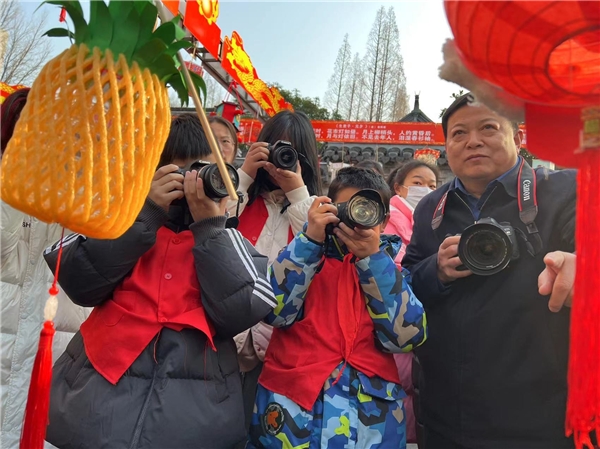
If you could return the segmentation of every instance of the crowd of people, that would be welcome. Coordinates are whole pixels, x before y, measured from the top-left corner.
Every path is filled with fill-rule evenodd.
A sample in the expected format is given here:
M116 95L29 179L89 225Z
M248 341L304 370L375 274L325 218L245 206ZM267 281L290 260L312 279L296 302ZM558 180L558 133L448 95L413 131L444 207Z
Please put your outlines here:
M2 447L17 447L46 293L60 262L60 298L47 439L49 446L63 449L316 448L400 449L412 444L424 449L467 448L545 449L574 447L573 440L564 436L570 304L575 274L574 234L576 189L574 170L533 170L519 154L523 131L466 94L455 100L442 117L448 162L456 178L440 187L437 168L417 159L399 166L386 177L379 163L369 162L339 170L325 194L322 190L315 135L307 115L284 110L267 121L238 171L240 200L216 199L207 194L203 180L189 164L198 161L215 162L198 117L186 113L173 118L170 133L144 205L134 225L117 240L99 240L67 232L61 241L61 227L43 223L2 203L1 261L2 315ZM232 163L238 150L236 127L220 117L210 117L210 126L226 161ZM28 95L19 90L1 105L3 152ZM298 156L292 168L279 166L271 156L275 143L284 141Z

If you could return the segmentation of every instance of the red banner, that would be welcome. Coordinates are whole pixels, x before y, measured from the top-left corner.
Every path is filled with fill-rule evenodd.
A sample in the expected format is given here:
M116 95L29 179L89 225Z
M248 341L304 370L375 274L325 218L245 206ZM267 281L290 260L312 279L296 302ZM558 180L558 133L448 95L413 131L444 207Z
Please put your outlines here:
M441 124L437 123L382 122L352 122L330 121L311 121L317 140L321 142L350 144L354 143L369 144L394 145L444 146L445 142ZM242 119L240 123L240 132L238 136L240 143L252 143L256 141L262 125L258 120L250 119ZM525 126L519 127L525 134L521 145L526 148L526 139Z
M219 60L219 52L221 41L221 31L216 22L219 11L218 0L205 0L201 1L195 0L188 0L186 3L186 9L184 19L184 26L197 38L213 57Z

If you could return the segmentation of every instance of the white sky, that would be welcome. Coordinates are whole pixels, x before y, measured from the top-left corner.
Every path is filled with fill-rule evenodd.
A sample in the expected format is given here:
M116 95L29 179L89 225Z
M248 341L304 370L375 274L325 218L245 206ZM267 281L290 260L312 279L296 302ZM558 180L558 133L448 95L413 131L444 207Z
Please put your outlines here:
M411 96L411 109L414 93L420 93L420 108L433 120L437 122L440 110L451 102L450 95L461 88L453 84L440 80L438 76L438 68L442 63L441 46L451 34L445 15L442 0L399 1L391 2L370 1L354 2L294 2L283 0L267 2L221 0L219 17L217 23L221 29L223 38L234 30L239 33L259 75L265 82L277 82L287 89L298 89L302 95L323 98L336 56L345 34L349 33L353 52L364 54L368 35L377 10L382 6L394 6L398 22L408 91ZM59 7L44 5L34 14L47 16L47 28L62 26L58 21ZM53 38L55 55L69 46L67 38ZM33 14L40 2L29 2L21 1L28 14ZM90 8L83 4L84 12Z

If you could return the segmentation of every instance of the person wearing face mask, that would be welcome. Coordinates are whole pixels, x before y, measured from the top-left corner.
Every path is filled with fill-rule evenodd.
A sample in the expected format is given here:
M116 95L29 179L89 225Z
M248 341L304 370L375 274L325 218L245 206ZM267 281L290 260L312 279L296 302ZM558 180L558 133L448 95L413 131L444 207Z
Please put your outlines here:
M402 240L402 246L395 260L400 268L400 263L412 236L413 222L413 212L420 200L426 195L436 189L439 174L437 168L419 160L411 160L391 172L388 178L388 185L395 194L392 198L390 204L390 219L384 233L398 235Z

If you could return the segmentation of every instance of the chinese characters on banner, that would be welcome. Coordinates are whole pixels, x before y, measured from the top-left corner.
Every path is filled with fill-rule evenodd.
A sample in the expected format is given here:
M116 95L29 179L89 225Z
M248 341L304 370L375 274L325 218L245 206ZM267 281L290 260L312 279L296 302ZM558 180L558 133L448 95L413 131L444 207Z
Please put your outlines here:
M332 143L364 143L371 144L378 143L382 145L416 145L443 146L445 142L441 124L431 123L387 122L382 123L372 122L346 122L324 121L311 121L317 141ZM262 126L258 120L250 119L242 119L240 123L240 132L238 136L240 143L249 143L256 142ZM526 147L525 127L521 126L524 136L521 146Z

